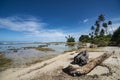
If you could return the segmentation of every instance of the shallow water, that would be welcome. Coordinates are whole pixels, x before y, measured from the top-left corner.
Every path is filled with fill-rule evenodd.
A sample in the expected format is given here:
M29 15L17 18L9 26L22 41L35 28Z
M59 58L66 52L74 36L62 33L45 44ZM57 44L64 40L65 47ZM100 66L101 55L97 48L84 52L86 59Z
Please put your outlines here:
M15 62L12 64L17 65L19 65L31 62L39 59L44 56L54 55L55 54L60 54L67 50L71 50L71 49L76 47L71 47L65 45L67 44L49 44L47 47L52 49L56 51L47 51L47 52L35 50L36 49L25 49L22 47L38 47L40 45L46 45L46 43L41 43L43 44L39 43L24 43L14 42L16 43L12 42L13 43L5 42L7 43L3 42L5 43L0 44L0 52L2 52L6 55L4 56L11 59Z

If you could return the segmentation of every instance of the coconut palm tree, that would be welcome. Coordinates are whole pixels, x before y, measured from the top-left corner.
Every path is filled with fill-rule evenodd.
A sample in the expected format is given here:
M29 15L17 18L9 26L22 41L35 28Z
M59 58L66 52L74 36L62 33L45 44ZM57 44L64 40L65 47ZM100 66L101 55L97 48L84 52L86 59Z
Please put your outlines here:
M89 33L89 34L90 39L92 34L90 33Z
M95 28L94 26L91 26L91 30L92 30L91 36L94 36Z
M108 32L107 31L108 26L107 23L104 23L101 25L105 28L106 32L106 36Z
M93 26L91 26L91 30L95 30L95 27Z
M104 36L105 31L104 31L103 27L100 32L100 36Z
M99 22L104 22L105 20L105 18L103 14L100 14L98 17Z
M95 22L96 27L97 26L100 26L100 24L98 20Z
M68 38L66 35L65 37L67 40L67 42L75 42L75 38L69 35Z
M95 34L97 37L100 30L100 26L97 26L95 30Z

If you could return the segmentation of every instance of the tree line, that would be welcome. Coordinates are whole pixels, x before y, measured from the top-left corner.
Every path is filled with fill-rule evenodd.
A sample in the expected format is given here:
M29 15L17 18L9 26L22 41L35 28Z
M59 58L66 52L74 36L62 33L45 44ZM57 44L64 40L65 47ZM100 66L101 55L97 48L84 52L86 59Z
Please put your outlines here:
M100 14L95 22L91 27L90 30L91 28L91 32L87 35L81 35L79 38L79 42L86 43L90 43L97 44L99 46L115 45L120 45L120 27L116 30L114 32L112 25L112 21L111 20L107 21L105 20L105 16L102 14ZM66 36L67 42L75 42L75 38L69 35L67 38ZM110 28L111 30L111 31L107 29Z

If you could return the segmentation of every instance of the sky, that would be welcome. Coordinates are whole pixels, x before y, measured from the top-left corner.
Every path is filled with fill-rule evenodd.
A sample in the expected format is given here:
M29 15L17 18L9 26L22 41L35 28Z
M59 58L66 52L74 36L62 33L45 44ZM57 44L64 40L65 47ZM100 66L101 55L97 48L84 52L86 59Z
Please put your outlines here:
M71 35L71 36L75 37L76 41L78 41L78 37L79 39L80 35L84 35L89 34L91 26L94 25L95 20L97 20L98 15L103 14L104 14L106 21L110 20L114 23L112 25L114 29L115 29L120 26L120 0L0 0L0 41L28 41L47 42L59 42L66 41L65 36Z

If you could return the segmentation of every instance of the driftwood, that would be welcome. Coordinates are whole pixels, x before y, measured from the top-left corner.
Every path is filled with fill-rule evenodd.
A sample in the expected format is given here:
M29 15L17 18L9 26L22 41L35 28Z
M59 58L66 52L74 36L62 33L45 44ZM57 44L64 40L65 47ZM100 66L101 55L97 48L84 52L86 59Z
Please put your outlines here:
M64 69L63 70L67 73L74 76L79 75L77 76L83 75L88 73L92 70L98 65L102 63L103 61L111 56L111 54L105 53L104 54L94 59L87 64L81 67L80 66L72 65L72 64L67 67Z
M87 51L80 51L82 52L78 52L80 53L74 57L74 61L71 63L76 64L77 64L81 66L85 65L85 63L86 65L89 59L89 55Z

